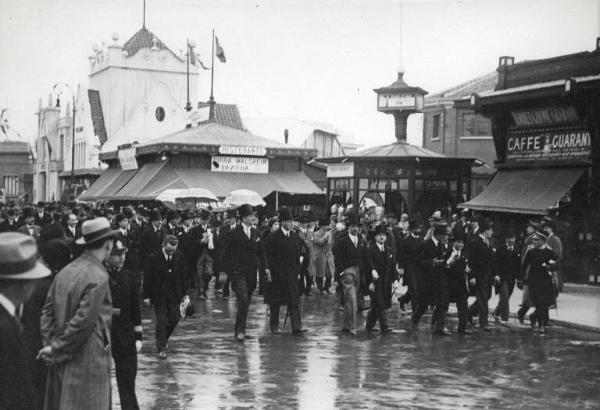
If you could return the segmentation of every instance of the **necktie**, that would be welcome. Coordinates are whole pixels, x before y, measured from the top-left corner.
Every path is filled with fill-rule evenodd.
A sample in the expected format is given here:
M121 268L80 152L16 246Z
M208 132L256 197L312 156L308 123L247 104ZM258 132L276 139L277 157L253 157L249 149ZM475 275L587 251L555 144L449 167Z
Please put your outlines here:
M357 239L356 237L352 237L352 241L355 247L357 247Z

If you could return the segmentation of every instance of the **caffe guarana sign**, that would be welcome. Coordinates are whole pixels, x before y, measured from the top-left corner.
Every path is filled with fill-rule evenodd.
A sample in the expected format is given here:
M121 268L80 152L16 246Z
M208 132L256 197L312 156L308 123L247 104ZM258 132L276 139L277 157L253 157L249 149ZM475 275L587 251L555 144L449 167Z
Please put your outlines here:
M507 137L506 146L506 161L561 160L574 160L589 159L591 152L591 137L589 131L582 127L562 128L556 129L549 129L533 130L525 132L509 132Z
M548 107L525 110L511 111L511 115L514 121L516 127L526 127L563 124L575 123L579 121L579 118L575 109L573 106L564 106L560 107Z

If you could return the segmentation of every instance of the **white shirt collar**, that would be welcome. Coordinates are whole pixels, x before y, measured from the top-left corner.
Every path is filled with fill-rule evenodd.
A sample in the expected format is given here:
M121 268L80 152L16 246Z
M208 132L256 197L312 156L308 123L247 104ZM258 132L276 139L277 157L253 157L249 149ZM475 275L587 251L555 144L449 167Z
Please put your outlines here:
M290 231L285 230L283 227L281 229L283 233L285 236L289 236L290 235Z
M12 301L11 301L3 295L0 292L0 305L2 305L12 317L15 317L16 309L16 308Z
M358 240L358 235L353 235L349 233L348 234L351 239L352 240L354 241L355 239Z
M436 247L438 247L439 241L433 236L432 235L431 239Z
M383 252L385 249L385 244L381 244L377 243L376 244L380 250L381 251Z

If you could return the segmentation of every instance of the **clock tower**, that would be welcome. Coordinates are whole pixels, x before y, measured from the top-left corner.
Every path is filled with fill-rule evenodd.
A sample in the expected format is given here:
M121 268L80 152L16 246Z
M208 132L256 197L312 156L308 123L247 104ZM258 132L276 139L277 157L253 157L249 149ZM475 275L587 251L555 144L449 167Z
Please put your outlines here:
M374 90L377 95L377 107L378 111L388 114L393 114L395 119L395 133L397 141L401 143L406 143L407 137L407 120L409 115L415 113L422 112L424 101L424 97L428 92L419 87L413 87L404 82L403 78L404 72L399 70L397 80L388 86L380 88Z

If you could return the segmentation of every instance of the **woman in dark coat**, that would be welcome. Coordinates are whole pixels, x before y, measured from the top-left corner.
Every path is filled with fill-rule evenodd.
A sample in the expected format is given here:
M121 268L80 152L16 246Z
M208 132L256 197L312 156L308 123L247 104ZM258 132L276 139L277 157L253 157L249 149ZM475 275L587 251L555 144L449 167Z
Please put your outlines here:
M554 288L552 280L552 271L556 269L556 257L553 251L546 244L546 236L542 233L538 232L533 237L533 248L526 252L519 277L519 286L526 284L529 288L530 297L536 310L531 316L532 327L534 327L536 320L539 322L540 332L545 334L549 316L549 307L555 303L555 297Z

